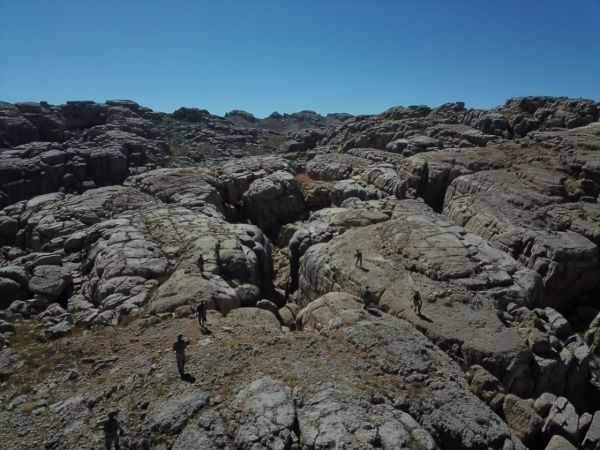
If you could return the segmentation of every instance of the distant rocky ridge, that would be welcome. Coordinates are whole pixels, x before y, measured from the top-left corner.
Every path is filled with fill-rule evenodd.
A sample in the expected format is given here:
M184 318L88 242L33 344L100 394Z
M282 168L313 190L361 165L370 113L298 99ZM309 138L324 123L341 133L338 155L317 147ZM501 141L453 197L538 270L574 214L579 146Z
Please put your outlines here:
M155 113L130 101L74 102L59 106L40 104L2 104L0 164L0 384L0 438L13 449L99 447L101 437L94 425L112 407L120 408L129 448L352 449L386 448L453 449L592 449L600 446L600 126L600 103L589 100L524 96L491 110L465 109L463 103L392 108L380 115L322 117L310 112L258 119L237 110L222 118L199 109L182 108L171 114ZM168 343L181 330L191 337L189 372L198 377L194 385L178 381ZM199 300L208 304L211 335L200 336L192 314ZM423 299L422 315L411 307L415 289ZM363 250L363 267L355 267L355 249ZM361 307L365 295L373 307Z
M337 125L350 115L336 114L324 117L309 111L285 115L274 114L262 120L241 112L231 112L223 118L197 108L180 108L171 114L157 113L128 100L110 100L101 104L88 101L71 101L59 106L42 103L0 103L0 205L55 191L80 192L93 187L120 183L129 175L143 172L156 167L188 165L209 160L216 161L271 152L286 140L286 133L293 130Z
M282 114L275 112L266 118L260 119L247 112L239 110L234 110L225 114L225 118L239 125L254 128L265 129L278 132L289 132L307 128L321 128L332 127L340 125L347 120L354 116L344 113L333 113L323 116L313 111L306 110L290 114Z

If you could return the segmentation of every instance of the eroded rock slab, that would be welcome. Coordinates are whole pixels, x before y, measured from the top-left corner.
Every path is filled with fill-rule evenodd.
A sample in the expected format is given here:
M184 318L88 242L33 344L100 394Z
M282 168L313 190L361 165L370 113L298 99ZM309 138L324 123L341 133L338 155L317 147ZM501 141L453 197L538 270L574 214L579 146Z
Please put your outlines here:
M550 321L535 306L540 304L541 290L540 278L534 271L521 268L513 258L417 201L399 201L391 206L389 219L378 224L352 228L333 238L310 246L300 260L299 281L301 301L307 302L329 291L345 291L358 296L366 285L378 308L409 321L466 368L474 364L482 365L501 380L508 391L524 396L547 390L555 392L570 388L566 371L559 388L551 375L556 364L574 376L580 373L584 379L588 372L588 350L583 341L572 334L570 339L553 337L552 342L559 347L545 353L528 337L536 328L536 318L546 324L542 335L549 339ZM421 316L414 313L411 299L415 290L419 291L424 303ZM355 267L354 252L359 247L363 253L363 268Z

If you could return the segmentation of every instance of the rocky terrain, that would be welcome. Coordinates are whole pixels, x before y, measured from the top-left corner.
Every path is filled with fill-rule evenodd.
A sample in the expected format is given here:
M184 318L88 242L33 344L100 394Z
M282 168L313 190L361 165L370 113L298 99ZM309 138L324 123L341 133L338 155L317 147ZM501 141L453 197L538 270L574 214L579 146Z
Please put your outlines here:
M104 436L97 423L118 407L124 448L136 449L547 449L600 449L600 103L589 100L524 96L490 110L466 109L462 103L392 108L377 116L321 115L308 111L259 119L239 110L220 118L200 109L182 108L171 114L157 113L129 101L85 102L0 104L0 436L6 448L101 448ZM189 338L187 377L180 380L171 348L178 332ZM201 333L193 314L199 301L209 308L207 329ZM423 301L421 314L415 312L412 298L417 290ZM363 252L362 265L355 265L355 250Z

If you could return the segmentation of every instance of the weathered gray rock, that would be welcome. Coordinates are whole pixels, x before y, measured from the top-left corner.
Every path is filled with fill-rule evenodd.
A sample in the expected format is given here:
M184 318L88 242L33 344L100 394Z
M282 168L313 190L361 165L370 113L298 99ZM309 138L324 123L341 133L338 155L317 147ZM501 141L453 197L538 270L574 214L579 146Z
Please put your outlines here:
M358 298L342 292L330 292L309 303L305 308L300 311L297 317L297 325L299 329L315 331L331 331L344 326L348 326L366 319L369 314L362 308L362 301Z
M498 379L482 367L478 365L472 365L467 373L467 378L469 381L470 390L488 405L493 410L499 414L501 411L505 396L504 393L504 388Z
M373 186L369 185L356 179L352 178L353 179L341 180L335 183L332 187L331 196L332 204L339 206L347 199L356 198L362 200L373 200L381 197L381 192Z
M9 243L13 242L15 236L18 230L18 221L11 217L0 215L0 243Z
M438 435L445 446L456 448L474 448L486 441L500 446L509 442L517 448L523 448L518 439L513 439L505 425L470 392L460 369L405 321L392 318L386 314L376 318L365 312L352 296L339 292L332 292L312 302L299 313L298 320L303 325L327 333L340 333L360 350L368 353L377 363L383 373L400 376L414 388L399 394L395 400L397 408L410 416L396 419L413 429L416 425L410 415L419 411L420 421L428 431ZM337 389L326 386L326 391L319 395L319 400L311 402L318 409L314 415L321 418L317 423L324 423L323 416L338 423L345 415L345 408L339 408ZM322 426L309 433L325 448L327 441L320 440L322 430L333 442L340 442L331 435L334 430L324 430ZM302 415L299 415L303 440L309 430L302 428ZM406 436L406 431L398 430L390 436ZM392 439L383 443L393 448ZM429 448L427 439L420 444ZM329 408L324 400L330 402L335 399ZM333 326L332 318L339 317ZM380 425L379 434L384 436ZM392 429L398 427L391 422ZM386 432L392 430L386 426Z
M167 401L158 405L151 411L147 420L150 428L154 431L164 434L170 435L180 432L186 424L189 419L207 403L208 399L208 394L201 392L191 392L174 396Z
M406 190L405 183L400 177L392 164L387 163L367 167L363 172L361 176L364 181L375 186L387 194L399 199L404 199Z
M307 389L302 393L304 406L298 413L298 422L301 435L301 445L316 449L337 448L361 449L382 448L401 448L412 444L422 448L433 449L437 447L431 435L420 426L416 420L407 413L395 410L386 404L372 405L363 397L351 402L342 386L336 386L332 383L328 383L315 389Z
M227 424L218 410L210 409L201 413L197 423L192 422L179 435L173 448L183 450L190 448L197 448L203 450L210 450L216 448L223 448L229 445L233 445L228 430Z
M30 277L24 269L23 267L11 265L12 266L8 266L0 267L0 277L7 279L10 279L16 282L22 286L27 286Z
M596 411L593 416L593 418L582 443L584 449L590 449L597 448L600 444L600 411Z
M515 260L435 213L422 203L411 201L401 201L396 203L387 202L389 219L378 224L349 229L326 243L312 244L300 260L299 282L301 302L306 302L330 291L342 290L357 296L366 284L375 295L379 309L401 317L413 323L431 339L467 368L475 363L481 365L502 381L508 392L524 395L542 392L549 387L561 394L568 384L566 374L556 386L554 367L536 359L526 335L536 327L528 315L517 315L512 319L520 323L520 329L500 320L500 314L512 301L529 311L540 299L540 279L533 271L520 268ZM581 354L580 363L572 366L561 361L559 354L567 345L566 341L557 341L558 351L552 355L575 376L587 377L588 370L585 352ZM419 289L424 303L422 318L413 313L411 300L414 289ZM357 248L363 249L363 269L354 267L354 253ZM465 320L478 325L464 327ZM573 348L583 343L574 339ZM495 330L493 339L489 332L490 328Z
M558 397L552 405L545 420L542 432L553 435L556 434L563 436L572 442L578 442L578 430L579 432L578 424L579 418L573 405L564 397Z
M45 342L49 340L55 339L66 336L72 329L73 327L72 323L66 318L44 329L37 335L37 339L42 342Z
M5 349L3 348L8 347L10 346L10 342L9 340L4 334L0 333L0 350Z
M544 450L577 450L577 448L566 439L559 435L554 435L550 440Z
M585 412L579 416L578 431L579 435L581 436L585 436L593 420L593 415L588 412Z
M600 353L600 313L598 313L595 318L591 322L587 331L586 332L584 337L585 341L589 346L591 352L596 354Z
M58 266L40 265L34 269L32 278L29 280L28 287L31 292L42 294L55 299L60 298L69 286L71 279L69 273L65 271L62 267Z
M278 316L278 311L279 309L276 304L269 300L265 299L261 299L256 303L256 307L262 309L269 311L275 315L276 316Z
M23 287L23 286L13 279L0 277L0 308L5 308L9 306L13 301L27 297L27 291Z
M282 224L305 218L308 212L299 184L292 175L286 172L279 171L253 182L243 196L242 202L244 213L253 223L266 232L275 231Z
M296 324L296 319L298 314L300 310L299 306L294 303L288 303L278 310L278 314L280 318L282 325L286 326L290 329L294 329Z
M316 180L331 181L348 179L355 175L359 175L369 164L365 159L346 154L334 153L328 154L318 155L306 164L306 172L312 179Z
M548 319L550 327L550 331L557 336L563 336L569 334L571 331L571 326L567 320L559 313L555 310L551 308L545 308L546 315Z
M526 446L529 442L534 442L536 438L542 429L544 423L542 418L536 412L529 401L523 400L516 396L509 394L505 396L503 407L503 412L509 426Z
M542 418L546 418L550 409L556 400L557 396L553 394L549 393L543 393L535 400L534 407L536 411Z
M242 200L242 196L249 188L253 181L272 173L279 171L284 171L291 172L291 168L289 162L279 157L268 156L266 157L256 157L244 158L226 163L222 166L222 173L218 176L223 185L224 195L228 202L235 204L239 204Z
M556 231L544 223L538 209L550 204L560 202L568 195L562 185L567 182L558 173L527 167L518 172L506 170L487 171L456 178L449 187L444 202L444 213L469 230L478 234L499 248L511 254L525 266L532 268L542 275L544 282L544 302L549 306L561 306L576 296L589 290L596 284L600 273L598 246L584 236L570 230Z
M291 388L279 381L266 376L255 380L237 393L230 407L227 411L229 422L234 429L234 442L237 448L243 448L253 450L263 449L290 448L298 443L298 437L293 430L295 415L295 411Z
M15 330L14 326L10 323L3 320L0 320L0 333L13 333L16 331Z

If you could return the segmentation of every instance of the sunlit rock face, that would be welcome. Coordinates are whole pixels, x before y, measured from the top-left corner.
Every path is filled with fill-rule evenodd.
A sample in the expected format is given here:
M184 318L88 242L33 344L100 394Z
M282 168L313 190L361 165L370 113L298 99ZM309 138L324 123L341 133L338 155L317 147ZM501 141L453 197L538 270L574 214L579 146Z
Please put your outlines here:
M600 362L600 252L600 122L597 102L546 97L524 97L490 110L469 110L460 102L433 108L422 106L396 107L376 116L320 115L309 111L258 118L239 110L220 118L202 109L182 108L171 114L157 113L130 101L0 104L0 437L8 448L99 448L105 444L101 429L94 426L116 407L123 427L122 446L129 448L352 449L387 448L455 449L592 448L597 442ZM188 339L186 374L180 379L171 349L179 332ZM202 329L195 314L200 303L207 316Z

